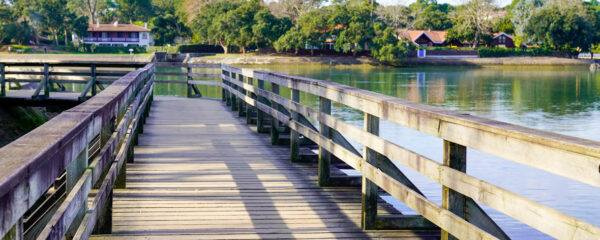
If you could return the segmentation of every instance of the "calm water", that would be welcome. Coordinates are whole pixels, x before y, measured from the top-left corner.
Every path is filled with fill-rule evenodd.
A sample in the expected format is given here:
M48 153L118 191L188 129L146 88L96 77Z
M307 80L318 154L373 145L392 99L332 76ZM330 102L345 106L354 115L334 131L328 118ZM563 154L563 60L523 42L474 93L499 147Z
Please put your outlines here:
M600 141L600 78L600 74L591 73L585 68L506 68L443 67L403 68L373 67L365 65L337 66L317 64L259 65L246 67L276 71L295 75L336 82L416 102L464 112L483 117L548 131ZM596 188L525 166L469 149L468 153L467 173L600 227L600 189ZM387 122L381 122L380 136L437 161L442 161L442 140ZM544 239L549 237L511 218L483 205L482 206L509 236L515 239ZM399 166L433 202L441 203L441 189L440 185L405 167ZM335 104L333 110L334 115L353 124L362 126L363 113ZM185 96L185 85L161 84L155 90L156 94ZM204 96L220 97L220 89L216 87L201 87ZM317 107L317 97L301 94L301 103ZM401 205L402 211L415 213ZM282 90L282 95L289 95L289 91Z

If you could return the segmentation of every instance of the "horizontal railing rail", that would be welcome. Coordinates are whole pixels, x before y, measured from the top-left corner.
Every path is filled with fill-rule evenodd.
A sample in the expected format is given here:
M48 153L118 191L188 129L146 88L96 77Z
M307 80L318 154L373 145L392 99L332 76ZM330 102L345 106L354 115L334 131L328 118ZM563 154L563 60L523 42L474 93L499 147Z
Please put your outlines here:
M44 200L44 195L60 176L66 173L66 197L57 205L52 214L42 225L41 231L29 236L41 239L69 239L74 236L78 239L87 239L92 232L110 233L110 221L106 221L106 216L110 216L110 209L105 206L109 202L113 186L124 187L123 170L125 162L132 161L132 154L137 135L148 112L151 101L154 82L154 64L150 63L137 70L129 72L92 98L58 115L39 127L0 149L0 233L0 237L4 237L8 234L15 239L23 239L23 216L39 201ZM95 192L91 206L88 210L88 198L94 186L100 186Z
M238 101L257 109L260 113L267 114L293 130L292 135L299 134L313 141L326 151L334 155L362 174L363 178L363 227L371 229L377 219L376 209L377 187L381 188L407 205L427 219L443 229L443 234L465 239L496 238L508 238L503 232L484 223L468 212L472 211L474 200L493 208L555 238L564 239L595 239L600 237L600 228L512 192L466 174L466 149L470 148L584 183L596 187L600 187L600 143L593 141L537 130L477 117L462 113L424 105L340 84L266 71L261 71L226 65L222 65L224 98L230 105ZM440 163L380 137L378 133L380 119L422 132L444 140L444 162ZM394 178L378 167L382 155L397 163L408 167L442 185L443 193L442 206L435 204L400 180ZM364 128L360 128L336 118L330 114L331 101L336 102L365 113ZM333 141L328 133L331 128L365 146L365 154L360 156ZM321 98L319 110L299 103L299 92L304 92ZM299 115L318 121L322 129L316 131L298 121ZM279 86L291 89L291 99L279 96ZM279 105L293 113L289 116L279 110ZM264 89L264 83L271 83L271 92ZM319 162L320 171L327 164ZM298 146L290 146L291 152Z

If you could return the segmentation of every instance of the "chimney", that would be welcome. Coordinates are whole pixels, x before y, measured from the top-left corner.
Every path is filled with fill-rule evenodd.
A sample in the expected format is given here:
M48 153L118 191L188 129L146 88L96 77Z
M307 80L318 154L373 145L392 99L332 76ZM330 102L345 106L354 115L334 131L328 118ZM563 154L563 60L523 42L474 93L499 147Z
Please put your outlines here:
M99 28L100 26L99 20L97 20L96 23L96 27Z
M117 27L118 27L118 20L115 20L114 22L114 26Z
M431 29L429 27L428 32L431 32Z
M148 29L146 28L148 28L148 23L146 21L144 24L144 28Z

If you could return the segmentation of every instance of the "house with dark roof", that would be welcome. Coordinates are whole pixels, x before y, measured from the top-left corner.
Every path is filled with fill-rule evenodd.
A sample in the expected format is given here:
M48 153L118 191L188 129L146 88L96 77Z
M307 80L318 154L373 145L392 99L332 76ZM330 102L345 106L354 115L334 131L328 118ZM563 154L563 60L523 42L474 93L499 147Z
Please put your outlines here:
M515 45L514 40L512 35L507 34L503 32L499 33L494 33L493 35L493 39L491 43L489 43L489 46L500 47L512 48L516 46Z
M80 38L74 34L72 37L74 42L81 40L85 43L93 44L101 46L150 46L154 44L153 38L150 29L147 28L147 24L143 27L132 24L119 24L117 19L112 24L100 24L99 22L88 27L86 36Z

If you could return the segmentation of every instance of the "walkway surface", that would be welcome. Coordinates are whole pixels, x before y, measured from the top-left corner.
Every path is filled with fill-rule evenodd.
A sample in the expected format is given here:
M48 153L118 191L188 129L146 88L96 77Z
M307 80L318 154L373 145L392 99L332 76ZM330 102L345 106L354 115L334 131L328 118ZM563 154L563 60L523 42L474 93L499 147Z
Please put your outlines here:
M362 231L360 227L361 197L360 188L319 188L316 184L316 164L293 164L289 162L289 146L271 146L267 134L257 134L242 118L238 118L222 102L215 100L157 97L134 152L134 163L127 164L127 189L115 189L113 204L113 235L95 235L91 239L291 239L295 238L320 239L416 238L429 236L407 231ZM394 212L387 204L380 203L379 214Z

